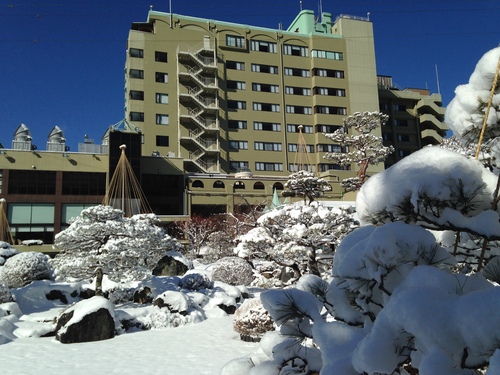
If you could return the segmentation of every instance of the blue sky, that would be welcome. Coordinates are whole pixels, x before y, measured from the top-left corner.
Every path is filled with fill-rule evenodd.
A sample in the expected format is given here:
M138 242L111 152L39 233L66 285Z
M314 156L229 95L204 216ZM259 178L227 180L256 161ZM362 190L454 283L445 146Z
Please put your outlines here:
M132 22L146 20L150 4L155 10L169 12L169 2L100 0L42 1L21 2L0 0L0 142L6 147L10 147L14 131L20 123L25 123L31 130L34 144L43 151L50 130L56 125L62 128L71 150L76 151L78 142L82 142L85 134L99 143L106 128L124 118L124 77L123 72L128 31ZM479 58L487 51L500 44L499 2L495 0L356 0L344 1L322 0L322 9L335 15L343 14L366 16L369 11L374 28L378 74L393 76L393 82L402 88L409 87L428 88L437 93L436 64L438 69L440 91L445 105L453 98L455 86L467 82ZM272 28L278 28L280 21L286 29L300 10L300 0L207 1L201 0L182 1L171 0L173 13ZM320 2L315 0L302 0L302 8L318 11Z

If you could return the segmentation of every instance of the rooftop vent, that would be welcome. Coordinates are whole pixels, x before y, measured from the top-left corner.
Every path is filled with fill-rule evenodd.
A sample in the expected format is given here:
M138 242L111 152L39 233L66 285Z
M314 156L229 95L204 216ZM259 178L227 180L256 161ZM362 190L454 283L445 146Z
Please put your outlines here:
M14 134L14 139L12 142L12 149L19 150L24 150L29 151L37 148L34 146L32 146L32 140L31 133L28 127L24 124L20 124L16 130Z

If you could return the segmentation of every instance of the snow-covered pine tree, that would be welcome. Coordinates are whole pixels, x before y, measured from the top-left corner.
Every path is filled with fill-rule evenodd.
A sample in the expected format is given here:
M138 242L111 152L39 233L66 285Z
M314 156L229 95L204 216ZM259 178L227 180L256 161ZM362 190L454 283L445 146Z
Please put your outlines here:
M366 179L366 171L370 165L376 165L384 161L387 156L395 150L392 146L384 146L381 137L378 137L371 133L375 129L380 127L388 120L388 116L380 112L357 112L343 119L344 126L333 133L328 133L324 135L337 144L347 149L347 152L334 152L325 154L325 158L330 160L342 166L347 166L353 164L359 164L359 169L356 177L343 180L342 185L346 191L353 191L358 190L362 186ZM355 130L359 134L348 134L351 129Z
M93 277L97 268L101 268L104 273L111 279L118 280L128 277L134 277L143 278L150 274L160 258L164 256L166 252L172 250L179 251L182 247L177 241L166 234L163 228L159 226L159 219L153 214L143 214L135 215L129 218L124 217L122 211L108 206L95 206L83 210L79 216L75 218L67 229L57 234L53 246L60 251L51 262L57 278L62 279L76 279L80 280Z
M257 227L238 238L239 242L235 250L238 256L251 260L259 259L264 260L271 260L282 266L290 267L294 270L296 278L300 277L304 272L320 275L321 271L319 263L319 258L331 256L335 248L345 236L358 226L358 222L353 218L354 210L351 206L342 206L334 208L324 206L315 201L312 205L304 206L297 206L289 205L270 211L259 218Z
M302 170L290 175L284 186L286 190L283 192L283 196L302 196L308 199L310 204L317 198L322 196L327 191L331 191L332 189L331 185L324 179L316 177L314 173Z

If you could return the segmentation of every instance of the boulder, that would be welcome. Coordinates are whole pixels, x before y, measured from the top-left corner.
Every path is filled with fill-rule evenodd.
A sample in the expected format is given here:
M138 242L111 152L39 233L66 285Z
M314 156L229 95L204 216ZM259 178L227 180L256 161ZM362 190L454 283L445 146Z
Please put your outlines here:
M155 267L151 273L155 276L182 276L188 271L189 267L184 263L171 255L166 255L160 259Z
M103 297L96 296L89 299L81 301L64 311L57 321L56 330L56 339L63 343L73 343L95 341L106 340L114 337L115 333L114 309L111 303Z

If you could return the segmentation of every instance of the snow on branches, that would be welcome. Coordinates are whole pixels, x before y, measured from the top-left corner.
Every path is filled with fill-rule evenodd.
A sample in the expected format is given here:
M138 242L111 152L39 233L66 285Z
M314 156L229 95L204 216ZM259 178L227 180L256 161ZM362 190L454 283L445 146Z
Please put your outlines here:
M283 192L283 196L303 196L309 198L309 205L313 202L315 198L320 197L327 191L331 191L332 189L331 185L326 180L317 177L311 172L301 170L290 175L289 178L285 184L285 187L288 191Z
M330 160L342 166L346 166L354 163L359 165L359 170L356 178L345 181L342 186L348 191L358 190L364 182L366 178L366 172L369 165L375 165L384 161L387 156L395 150L392 146L384 147L382 138L371 134L373 130L381 126L388 120L388 116L380 112L357 112L343 119L344 126L333 133L325 134L326 137L330 139L335 143L347 148L348 152L334 152L325 154L325 158ZM350 129L356 130L359 134L349 134Z
M342 238L359 225L353 217L354 209L349 206L342 206L334 208L326 207L316 202L308 206L299 206L289 205L270 211L259 218L257 227L251 230L246 234L239 237L239 243L235 250L238 256L252 260L256 259L271 260L282 266L293 267L296 277L301 275L304 269L311 273L319 275L319 257L331 255L335 248Z
M61 251L51 262L57 277L63 279L71 278L82 279L93 277L96 268L100 268L112 279L120 279L124 277L133 275L141 277L150 275L158 260L164 256L167 251L181 249L181 245L169 236L165 232L159 225L159 219L153 214L143 214L135 215L129 218L123 216L122 211L108 206L95 206L83 210L80 216L74 219L70 226L65 230L56 235L54 247Z
M486 53L478 62L467 84L459 85L455 90L455 97L447 107L445 115L445 120L450 129L458 136L465 139L469 142L478 142L486 114L487 108L500 55L500 46ZM494 89L492 100L492 104L488 115L484 137L486 141L490 139L497 138L500 134L500 79Z

